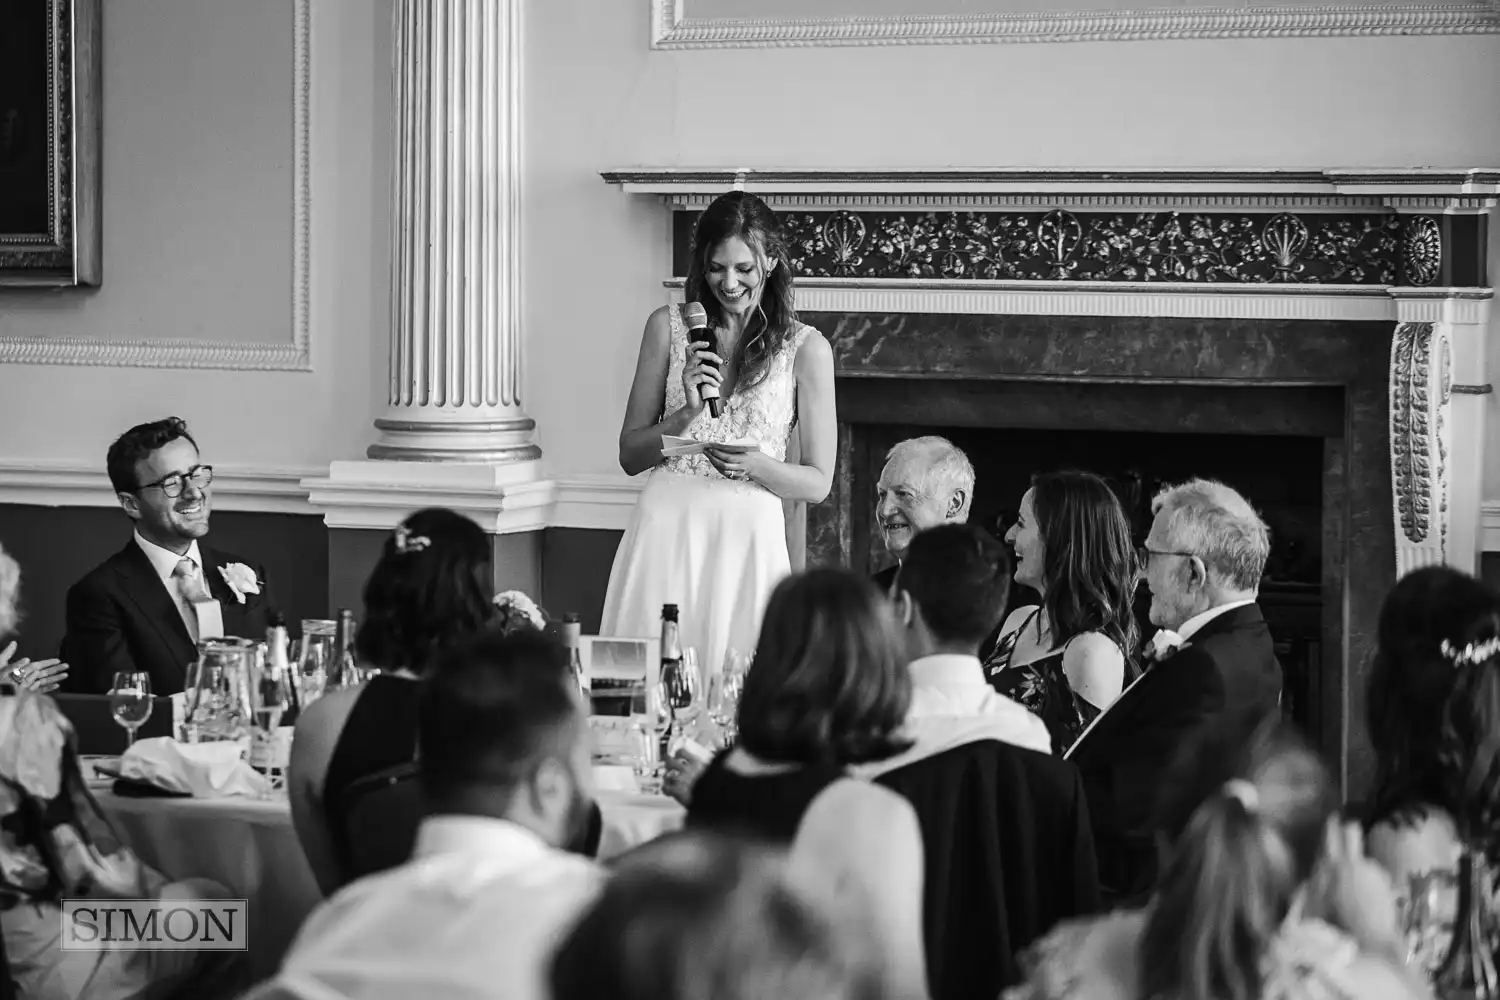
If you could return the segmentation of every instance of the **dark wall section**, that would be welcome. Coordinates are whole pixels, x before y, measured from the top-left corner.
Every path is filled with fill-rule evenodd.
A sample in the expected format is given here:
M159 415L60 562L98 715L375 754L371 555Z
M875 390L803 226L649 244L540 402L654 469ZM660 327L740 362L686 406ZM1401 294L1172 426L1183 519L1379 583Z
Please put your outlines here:
M1482 579L1492 587L1500 589L1500 552L1486 552L1481 555L1480 575Z
M66 589L123 546L131 536L130 520L118 509L86 507L66 508L5 505L0 506L0 542L22 566L23 619L18 637L18 655L39 658L55 656L63 635ZM294 630L301 619L327 616L328 545L320 516L269 513L219 512L212 515L211 541L217 547L262 564L273 588L274 596Z
M622 531L575 528L549 528L543 534L541 604L551 616L560 617L569 612L579 612L584 634L598 634L609 577L616 551L623 535Z

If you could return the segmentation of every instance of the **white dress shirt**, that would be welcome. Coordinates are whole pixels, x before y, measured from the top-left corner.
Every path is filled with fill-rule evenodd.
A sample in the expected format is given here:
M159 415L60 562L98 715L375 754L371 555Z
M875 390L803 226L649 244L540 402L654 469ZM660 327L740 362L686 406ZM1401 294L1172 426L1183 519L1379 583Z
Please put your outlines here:
M222 608L217 600L194 604L188 601L178 585L178 581L174 574L178 563L184 558L190 559L197 568L206 590L210 568L205 567L197 541L193 540L184 554L180 555L147 540L137 531L133 538L149 560L182 615L184 623L195 642L201 639L223 637Z
M990 739L1051 755L1052 740L1044 722L1020 704L994 690L984 676L982 664L976 656L959 654L937 654L915 659L908 666L914 689L903 732L916 743L908 750L894 758L855 768L855 773L867 778L973 741Z
M295 996L307 1000L405 1000L415 997L541 999L548 997L549 962L561 939L603 886L604 871L591 860L550 847L531 831L509 821L475 816L444 815L426 818L419 829L411 860L400 867L355 881L319 906L305 921L278 975L249 997Z

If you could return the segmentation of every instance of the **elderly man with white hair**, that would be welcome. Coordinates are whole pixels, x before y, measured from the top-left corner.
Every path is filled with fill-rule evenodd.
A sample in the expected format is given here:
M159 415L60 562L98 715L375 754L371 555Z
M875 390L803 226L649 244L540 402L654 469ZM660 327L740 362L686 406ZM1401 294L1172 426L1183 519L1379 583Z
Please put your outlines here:
M947 439L937 436L925 436L901 441L891 448L877 484L876 521L887 549L898 562L874 575L874 582L884 591L888 591L913 537L919 532L944 523L967 521L974 490L975 472L967 456Z
M1166 490L1153 501L1154 522L1140 554L1141 568L1151 593L1150 621L1162 630L1152 645L1150 669L1083 733L1068 755L1084 776L1103 887L1115 902L1129 902L1148 892L1156 876L1156 848L1150 832L1153 807L1163 773L1179 749L1199 727L1210 726L1248 735L1255 725L1277 711L1283 678L1270 631L1255 600L1269 550L1269 529L1247 500L1228 486L1200 478Z

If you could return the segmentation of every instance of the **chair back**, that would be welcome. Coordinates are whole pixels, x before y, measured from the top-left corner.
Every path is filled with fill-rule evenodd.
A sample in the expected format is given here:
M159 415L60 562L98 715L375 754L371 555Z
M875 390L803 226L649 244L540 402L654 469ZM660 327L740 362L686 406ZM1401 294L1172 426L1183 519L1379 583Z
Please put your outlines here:
M412 760L364 776L349 783L335 803L330 803L329 815L342 817L342 829L333 830L335 843L343 848L337 851L341 886L360 878L396 867L408 861L426 808L417 778L417 764Z
M107 694L72 694L56 692L50 696L73 727L77 738L77 752L81 755L116 755L124 753L128 745L127 731L114 720ZM152 710L148 720L137 729L137 739L174 735L172 729L173 714L171 698L166 695L152 698Z
M1097 871L1087 812L1076 767L1059 759L992 740L979 740L912 762L878 776L877 781L907 798L917 814L924 842L925 867L923 920L930 993L933 1000L991 1000L1022 979L1018 954L1053 928L1059 920L1095 912L1099 905Z

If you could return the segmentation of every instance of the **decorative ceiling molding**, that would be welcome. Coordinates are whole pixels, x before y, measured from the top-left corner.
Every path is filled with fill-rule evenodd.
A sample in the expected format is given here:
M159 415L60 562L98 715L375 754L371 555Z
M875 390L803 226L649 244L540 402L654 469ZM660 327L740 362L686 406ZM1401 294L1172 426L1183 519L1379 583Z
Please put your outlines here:
M1500 32L1500 6L1489 0L1465 3L1271 7L1157 9L1044 13L785 19L757 18L714 19L686 17L684 0L651 0L651 46L655 49L818 47L1100 41L1210 38L1475 34Z
M292 133L293 199L291 313L292 340L285 342L228 342L179 339L116 341L74 337L0 337L0 363L182 369L215 369L275 371L312 371L310 338L310 222L311 200L310 145L311 78L311 0L289 0L293 15L293 126Z
M967 198L1004 196L1040 199L1055 206L1061 200L1149 196L1171 205L1208 204L1193 199L1232 198L1263 208L1291 208L1298 197L1322 199L1320 207L1345 210L1363 207L1371 210L1406 198L1425 208L1435 199L1473 201L1476 210L1492 204L1500 194L1500 168L1292 169L1144 168L1090 169L1024 167L843 169L839 168L658 167L638 166L601 170L601 178L630 194L651 194L674 198L705 197L709 200L733 188L749 190L765 198L816 196L831 200L824 207L856 207L853 199L893 197L893 202L857 207L888 207L893 204L913 204L917 198ZM1023 207L1000 202L996 207Z

